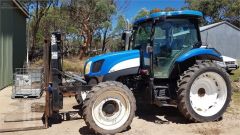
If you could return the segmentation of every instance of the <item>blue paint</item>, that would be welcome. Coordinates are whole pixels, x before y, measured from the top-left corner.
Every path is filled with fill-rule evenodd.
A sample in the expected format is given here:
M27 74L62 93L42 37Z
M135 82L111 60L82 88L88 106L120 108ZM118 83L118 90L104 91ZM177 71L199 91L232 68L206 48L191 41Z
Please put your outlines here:
M220 54L215 51L216 50L211 49L199 48L195 48L197 49L193 49L182 55L178 58L177 57L176 62L182 62L192 57L200 55L211 55L219 58L222 59Z
M91 72L92 70L92 65L91 65L90 69L90 73L85 75L92 76L103 76L109 73L110 69L117 64L123 61L136 58L140 58L140 51L138 50L128 50L130 51L125 51L110 53L105 54L97 56L91 58L86 61L85 66L86 68L86 64L91 61L93 65L93 63L97 61L105 59L103 63L100 71L95 73ZM199 48L195 48L197 49L193 49L187 52L176 59L176 62L182 62L190 58L201 55L211 55L219 58L222 59L220 54L215 51L216 50L211 49Z
M128 50L130 51L125 51L110 53L105 54L96 56L91 58L86 61L85 66L86 68L86 64L91 61L92 63L93 65L93 63L97 61L105 59L104 60L104 62L103 62L101 70L98 72L94 73L90 72L92 71L92 65L91 65L90 69L91 69L89 74L87 74L85 75L92 76L102 76L108 74L109 70L115 65L123 61L135 58L140 58L140 54L139 50Z
M199 17L199 18L203 16L202 12L198 11L190 10L184 10L180 11L176 11L164 12L159 12L153 13L148 16L143 17L135 21L134 24L138 24L145 21L149 19L153 19L154 18L166 16L167 17L179 16L183 15L190 16L194 16Z

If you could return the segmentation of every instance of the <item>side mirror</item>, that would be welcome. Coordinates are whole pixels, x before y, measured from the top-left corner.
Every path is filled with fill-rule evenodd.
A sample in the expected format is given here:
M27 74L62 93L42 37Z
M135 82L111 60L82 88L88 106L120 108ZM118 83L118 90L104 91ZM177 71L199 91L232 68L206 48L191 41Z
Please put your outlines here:
M126 40L126 33L124 33L126 32L122 33L122 37L121 38L122 40Z
M152 45L151 47L149 43L146 47L146 51L148 54L153 52L153 48Z

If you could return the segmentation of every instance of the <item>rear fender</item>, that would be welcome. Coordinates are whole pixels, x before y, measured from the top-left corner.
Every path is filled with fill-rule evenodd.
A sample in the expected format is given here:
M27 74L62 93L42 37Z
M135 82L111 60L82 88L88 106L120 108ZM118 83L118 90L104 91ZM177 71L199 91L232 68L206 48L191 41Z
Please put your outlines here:
M194 57L197 59L209 60L213 60L222 61L222 59L221 54L214 49L196 48L198 49L193 49L182 55L178 58L177 58L176 62L179 63L183 62L191 58L195 58Z

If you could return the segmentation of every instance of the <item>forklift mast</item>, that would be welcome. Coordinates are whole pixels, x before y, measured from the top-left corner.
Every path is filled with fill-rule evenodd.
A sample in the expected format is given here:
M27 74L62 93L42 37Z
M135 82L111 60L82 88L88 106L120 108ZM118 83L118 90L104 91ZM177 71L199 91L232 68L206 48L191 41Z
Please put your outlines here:
M80 91L88 91L90 90L92 86L88 85L87 84L85 80L81 76L71 73L67 73L63 71L63 50L61 37L61 33L57 32L53 32L51 35L51 41L50 45L47 41L45 41L44 54L44 63L45 89L46 93L45 114L45 127L47 128L51 124L48 120L57 116L59 116L59 110L63 109L63 96L66 95L76 95L80 93ZM74 81L72 82L77 82L81 84L79 87L79 85L75 86L71 83L66 83L69 85L65 85L65 83L63 83L63 78L69 78Z
M51 57L50 62L50 81L51 89L49 86L49 92L51 93L52 97L52 106L53 112L58 111L63 108L63 95L59 88L62 84L62 75L59 73L62 72L62 46L61 37L61 33L57 32L53 32L51 36L51 41L50 52Z

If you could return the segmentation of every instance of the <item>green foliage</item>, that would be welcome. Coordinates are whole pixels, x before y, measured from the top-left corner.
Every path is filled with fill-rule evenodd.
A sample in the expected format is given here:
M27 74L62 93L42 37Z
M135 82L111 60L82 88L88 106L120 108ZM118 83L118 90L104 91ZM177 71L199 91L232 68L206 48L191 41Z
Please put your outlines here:
M134 18L134 20L136 20L145 16L149 15L150 13L150 11L144 8L143 7L140 11L139 10L137 14Z
M109 51L115 52L116 51L122 51L123 49L123 43L120 37L116 38L113 38L109 39L108 46Z
M188 0L184 1L187 3L187 8L191 9L196 10L202 11L204 15L205 22L204 22L205 24L218 22L221 21L227 21L237 26L240 26L240 0Z
M149 15L150 13L151 15L151 11L150 11L145 8L143 8L139 10L137 14L134 18L134 20L136 20ZM155 8L157 9L152 9L152 11L158 10L162 12L165 11L167 12L177 10L175 8L169 7L164 8L166 9L161 9Z
M67 0L69 1L61 0L21 0L25 6L29 9L31 15L28 22L31 48L30 49L34 54L44 43L44 39L50 38L51 32L58 31L62 33L64 45L64 49L68 52L66 53L72 55L79 54L80 49L79 49L81 45L85 45L88 47L83 51L86 51L90 45L92 45L90 49L93 48L99 48L102 41L102 37L106 38L105 39L105 44L107 43L107 39L110 35L110 32L112 28L111 18L116 12L116 4L114 0ZM33 58L35 56L32 54Z
M116 33L119 34L121 33L126 29L127 25L127 21L123 15L119 15L117 19L117 24L114 30L115 35Z
M87 38L91 38L96 30L106 27L108 27L111 25L110 20L111 22L111 17L116 11L116 6L113 0L71 0L71 2L67 6L69 7L70 15L71 15L70 18L72 21L75 27L76 27L79 29L79 33L80 33Z

